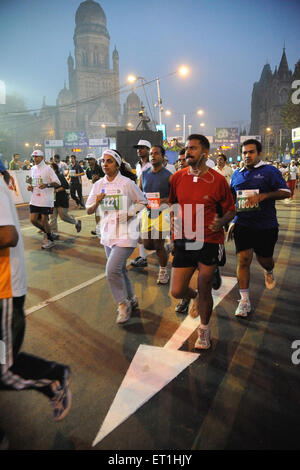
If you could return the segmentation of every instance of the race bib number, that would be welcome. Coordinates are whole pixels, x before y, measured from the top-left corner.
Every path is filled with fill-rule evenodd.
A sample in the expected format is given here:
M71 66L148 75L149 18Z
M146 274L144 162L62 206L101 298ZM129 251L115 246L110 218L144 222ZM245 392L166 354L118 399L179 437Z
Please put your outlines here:
M123 209L123 196L122 194L118 194L112 193L114 194L107 194L107 192L104 198L101 202L100 205L103 211L118 211Z
M259 189L252 189L250 190L238 190L237 193L237 203L236 201L237 212L252 211L260 210L259 203L254 204L249 202L248 198L256 194L259 194Z
M76 171L74 170L69 170L70 176L70 177L74 177L76 173Z
M146 195L148 202L148 208L151 209L159 209L160 207L160 193L158 192L156 193L146 193Z
M32 179L32 183L31 183L33 187L38 187L39 185L43 184L43 179L40 177L33 177Z

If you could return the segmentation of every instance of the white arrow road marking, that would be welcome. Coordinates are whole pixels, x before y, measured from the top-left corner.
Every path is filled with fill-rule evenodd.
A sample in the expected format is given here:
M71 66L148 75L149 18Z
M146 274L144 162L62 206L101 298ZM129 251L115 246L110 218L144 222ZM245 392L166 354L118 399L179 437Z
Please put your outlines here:
M192 334L196 330L199 325L199 317L193 318L188 315L180 325L173 335L163 348L165 348L178 350L183 344ZM238 280L233 277L222 277L222 285L218 291L212 291L213 297L213 308L215 308L222 300L233 288Z
M132 361L107 415L92 445L94 446L113 430L123 422L160 390L188 366L198 358L200 354L170 350L162 348L145 345L140 345Z
M181 351L177 351L199 326L199 317L195 318L187 316L173 335L163 348L145 345L140 345L129 367L121 385L96 437L93 442L92 447L96 445L111 432L164 387L199 357L199 354ZM230 292L236 283L236 278L228 277L222 277L222 287L217 291L213 291L214 307L219 304L224 297Z

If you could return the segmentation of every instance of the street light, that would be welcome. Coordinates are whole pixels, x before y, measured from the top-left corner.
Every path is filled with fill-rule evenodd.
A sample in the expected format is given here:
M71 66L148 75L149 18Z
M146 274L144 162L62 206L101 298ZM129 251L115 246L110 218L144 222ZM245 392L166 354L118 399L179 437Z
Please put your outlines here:
M270 138L272 131L273 130L269 127L266 128L267 144L267 155L269 158L270 148Z
M161 94L160 89L160 79L159 77L155 78L157 79L151 80L156 82L157 90L157 98L158 96L157 103L153 106L158 107L159 115L159 123L161 126L162 122L162 114L163 110ZM177 73L182 77L186 77L189 73L189 69L186 65L181 65L176 71L169 74L167 75L172 75ZM142 81L142 85L144 88L145 83L147 83L146 79L143 77L138 77L133 74L131 74L127 76L127 81L131 84L135 83L138 79Z

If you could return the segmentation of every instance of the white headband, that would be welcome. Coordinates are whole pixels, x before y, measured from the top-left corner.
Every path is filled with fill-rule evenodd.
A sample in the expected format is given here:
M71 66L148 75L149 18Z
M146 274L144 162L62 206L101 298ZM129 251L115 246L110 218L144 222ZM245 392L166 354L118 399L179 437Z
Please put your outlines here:
M102 155L102 159L104 155L107 154L113 157L116 161L119 166L121 166L122 160L120 156L113 150L109 149L109 150L104 151Z

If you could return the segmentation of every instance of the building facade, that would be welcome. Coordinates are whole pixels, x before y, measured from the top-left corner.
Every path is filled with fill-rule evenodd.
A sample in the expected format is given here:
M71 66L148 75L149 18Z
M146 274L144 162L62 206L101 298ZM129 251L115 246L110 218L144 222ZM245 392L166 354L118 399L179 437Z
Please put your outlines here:
M272 72L270 65L267 63L263 68L259 82L254 83L252 95L251 108L251 120L250 135L261 135L263 145L265 150L265 154L271 156L271 153L280 153L280 147L282 148L287 139L290 137L290 131L285 128L281 118L281 111L287 100L289 92L291 88L292 80L292 72L289 68L285 50L284 47L279 67Z

